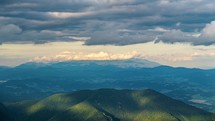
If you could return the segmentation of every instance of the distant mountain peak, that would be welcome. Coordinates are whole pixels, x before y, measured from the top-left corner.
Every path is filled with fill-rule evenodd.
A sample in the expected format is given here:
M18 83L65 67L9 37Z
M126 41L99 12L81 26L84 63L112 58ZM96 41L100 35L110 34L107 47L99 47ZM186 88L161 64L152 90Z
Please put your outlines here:
M16 66L16 68L36 68L43 67L49 65L48 63L38 62L29 62Z
M150 61L146 59L144 59L140 57L136 57L131 59L125 60L124 59L125 64L124 62L125 65L123 66L127 66L130 67L128 66L133 67L142 67L151 68L160 66L162 64L160 64L156 62Z
M137 57L133 58L125 60L75 60L71 61L57 62L43 63L45 62L30 62L22 64L16 67L17 68L38 68L43 67L49 65L51 65L50 66L59 64L64 65L71 65L75 64L77 66L86 66L91 64L104 65L106 66L109 65L124 68L132 67L135 68L151 68L160 66L160 64L158 63L147 60L140 57Z

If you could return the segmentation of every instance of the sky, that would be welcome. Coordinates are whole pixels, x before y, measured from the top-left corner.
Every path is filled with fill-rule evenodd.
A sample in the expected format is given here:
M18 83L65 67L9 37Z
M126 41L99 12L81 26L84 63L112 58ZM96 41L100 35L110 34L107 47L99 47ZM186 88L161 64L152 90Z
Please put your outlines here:
M215 68L215 1L209 0L120 0L34 0L1 0L0 5L0 65L7 66L15 66L30 61L41 62L79 60L120 60L134 58L142 58L157 62L165 65L186 67L207 68Z

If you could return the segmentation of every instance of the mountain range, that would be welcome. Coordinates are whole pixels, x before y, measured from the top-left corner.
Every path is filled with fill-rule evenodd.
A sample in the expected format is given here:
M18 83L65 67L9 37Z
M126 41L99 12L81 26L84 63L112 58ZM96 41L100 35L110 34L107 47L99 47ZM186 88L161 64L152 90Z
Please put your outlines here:
M106 88L140 90L150 88L158 91L171 97L197 107L211 112L215 112L215 69L205 70L194 68L176 68L168 66L164 66L157 63L135 58L137 59L124 60L102 61L73 61L49 63L38 63L32 62L23 64L16 67L0 67L0 102L10 102L26 100L36 100L44 98L53 94L60 93L71 92L79 90Z
M0 107L1 121L215 121L214 114L205 111L194 107L184 103L180 101L175 100L155 91L150 89L142 90L126 90L104 89L97 90L86 90L76 91L72 93L66 93L56 94L40 100L36 101L25 101L14 103L6 103L4 108ZM10 116L9 118L6 116Z

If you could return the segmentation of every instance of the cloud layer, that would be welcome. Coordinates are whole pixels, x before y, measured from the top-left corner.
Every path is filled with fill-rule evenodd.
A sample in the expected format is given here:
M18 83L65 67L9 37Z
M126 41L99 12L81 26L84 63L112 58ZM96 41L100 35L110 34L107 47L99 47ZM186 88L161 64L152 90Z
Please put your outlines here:
M158 42L162 41L168 43L189 43L195 45L211 45L215 43L214 34L215 36L215 1L205 0L136 0L61 0L57 1L47 0L3 0L0 4L0 43L15 43L19 42L26 43L43 43L57 41L84 41L86 45L104 45L108 44L117 45L126 45L140 43L144 43L152 41Z
M140 56L140 53L139 53L135 51L123 54L114 54L101 51L101 52L92 53L76 52L65 51L63 52L53 56L46 56L36 57L33 59L29 61L44 62L59 62L64 61L81 60L124 60L134 58Z

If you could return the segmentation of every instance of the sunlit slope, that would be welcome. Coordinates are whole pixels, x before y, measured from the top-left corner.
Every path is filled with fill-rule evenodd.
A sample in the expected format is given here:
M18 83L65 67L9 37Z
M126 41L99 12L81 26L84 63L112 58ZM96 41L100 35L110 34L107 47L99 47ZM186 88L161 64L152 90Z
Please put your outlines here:
M212 114L179 101L170 98L153 90L134 91L128 90L99 89L101 90L91 90L79 91L69 94L57 94L44 99L37 102L29 106L24 109L26 115L24 119L27 121L112 121L149 121L213 121Z

